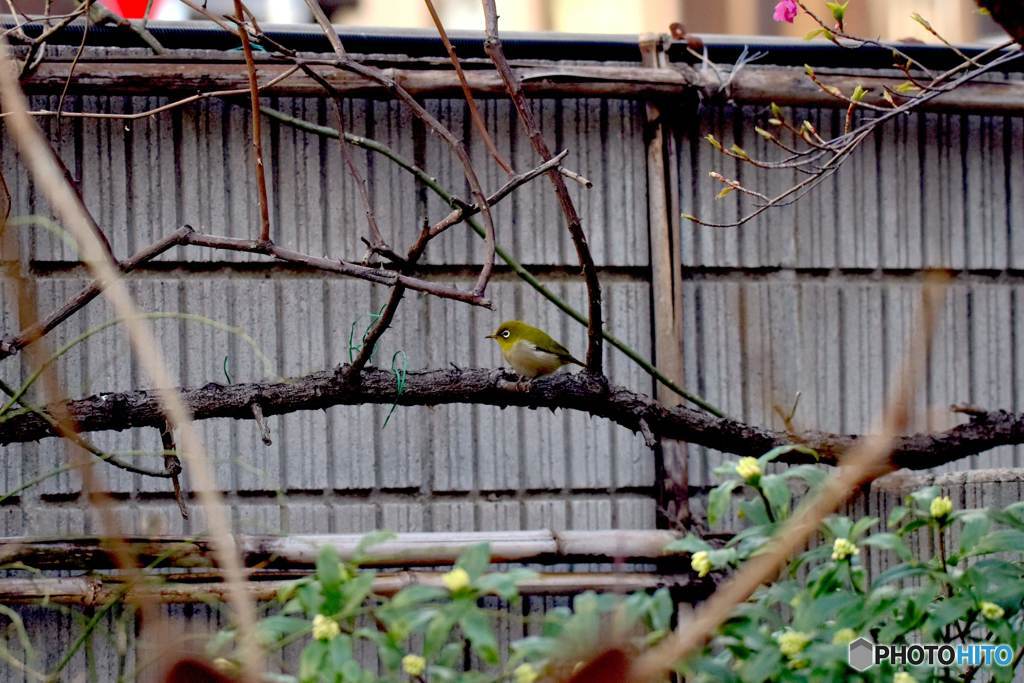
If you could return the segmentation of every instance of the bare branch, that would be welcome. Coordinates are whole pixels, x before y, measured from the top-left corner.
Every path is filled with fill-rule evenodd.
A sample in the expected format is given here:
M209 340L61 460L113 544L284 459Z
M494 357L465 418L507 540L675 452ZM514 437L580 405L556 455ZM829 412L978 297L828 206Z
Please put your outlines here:
M514 173L512 166L502 157L488 131L485 123L474 98L472 92L454 48L448 36L442 21L435 8L432 0L424 0L426 6L456 73L474 125L481 136L487 148L496 162L504 171L510 175Z
M271 238L268 195L266 183L264 159L263 155L261 117L256 113L259 109L259 88L252 50L247 30L243 29L236 32L241 41L248 73L252 113L252 144L256 177L260 218L260 242L269 242ZM244 6L241 0L234 0L235 15L238 22L244 24Z
M0 360L15 354L49 332L90 302L103 291L99 281L94 281L85 287L44 320L37 322L18 333L17 335L0 340ZM130 258L118 264L120 272L126 273L151 260L174 246L184 244L186 238L192 231L191 227L185 226L138 252Z
M588 297L588 345L586 361L587 368L592 372L599 375L603 373L602 340L603 319L600 286L595 265L589 249L579 216L564 181L556 169L548 173L566 221L584 276ZM511 68L504 54L498 32L498 16L494 0L482 0L486 21L486 31L485 50L495 66L511 98L536 153L545 161L550 160L552 156L535 122L522 92L521 84Z
M282 382L222 385L214 383L180 390L196 421L217 418L253 419L251 403L258 399L266 416L364 403L434 406L442 404L473 404L574 410L604 418L633 431L640 431L641 418L655 437L684 441L729 453L758 456L777 446L800 442L818 452L819 459L797 452L784 455L780 462L836 464L859 436L810 431L795 435L716 416L684 405L668 408L649 397L621 387L611 386L588 373L560 374L531 381L527 391L517 390L513 376L499 370L478 369L409 371L404 393L396 397L393 373L380 369L364 369L358 383L346 383L333 371L327 370ZM1024 415L995 409L968 422L945 431L896 437L894 465L914 469L929 468L1002 446L1024 443ZM82 432L125 429L135 427L159 427L163 419L156 392L141 390L102 394L70 402L67 407ZM0 444L38 440L55 435L50 425L37 415L26 414L11 417L0 424Z
M274 257L280 261L303 265L320 270L337 273L389 286L400 284L410 289L487 308L491 308L491 303L486 299L472 292L430 281L346 261L312 256L270 243L263 243L255 241L190 232L183 243L217 249L261 254Z

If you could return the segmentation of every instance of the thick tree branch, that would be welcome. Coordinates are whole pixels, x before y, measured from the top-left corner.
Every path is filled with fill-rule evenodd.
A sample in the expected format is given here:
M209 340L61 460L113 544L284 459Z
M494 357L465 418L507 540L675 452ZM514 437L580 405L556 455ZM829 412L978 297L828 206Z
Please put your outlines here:
M455 403L575 410L608 419L628 429L639 432L642 420L655 437L680 440L739 455L759 455L776 446L800 442L818 451L824 464L835 464L860 436L813 431L793 435L716 416L684 406L668 408L649 397L618 386L610 387L590 374L560 374L532 381L524 391L504 370L474 369L409 372L403 394L396 396L393 373L379 369L364 369L357 384L346 382L332 371L323 371L281 383L209 384L202 387L180 390L196 421L217 418L252 419L251 403L258 400L266 416L335 406L370 403L430 406ZM1024 443L1024 415L997 410L974 416L970 422L942 432L901 436L895 439L894 465L923 470L1001 446ZM128 392L100 394L66 404L81 432L162 426L164 420L156 391L140 390ZM38 440L55 435L51 426L36 414L18 414L0 423L0 444ZM794 452L782 457L779 461L796 464L815 461L808 456Z

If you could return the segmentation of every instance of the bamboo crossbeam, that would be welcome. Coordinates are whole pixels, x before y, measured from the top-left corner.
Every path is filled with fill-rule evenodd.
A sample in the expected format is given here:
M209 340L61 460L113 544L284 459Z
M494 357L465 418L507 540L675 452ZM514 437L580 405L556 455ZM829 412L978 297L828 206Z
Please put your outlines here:
M467 547L486 542L490 544L493 562L565 563L569 561L653 561L669 557L663 548L679 536L671 531L639 529L634 530L562 531L543 530L486 532L439 532L405 533L369 548L363 565L379 567L388 566L398 567L452 564ZM115 566L102 537L89 536L62 538L16 537L0 538L0 565L19 563L39 569L56 570L107 569ZM342 559L353 559L363 534L333 534L276 536L240 535L233 537L247 567L259 566L280 568L313 566L322 546L332 545ZM196 568L214 567L209 542L206 538L162 537L129 537L124 540L142 563L161 558L160 567Z
M725 64L721 75L730 82L721 90L718 74L711 70L697 70L683 63L655 68L554 63L549 66L532 66L516 69L526 97L591 97L677 100L693 93L749 105L773 102L780 105L846 108L846 104L822 90L807 78L803 68L748 64L732 75ZM248 78L244 62L214 60L201 51L186 51L192 60L87 58L76 63L70 84L66 83L72 66L69 60L47 59L21 84L30 93L50 94L62 92L67 84L70 93L83 93L167 95L247 88ZM1024 113L1024 81L1009 80L997 82L969 82L918 107L922 111L1015 114ZM424 62L424 68L387 68L387 73L413 95L424 97L462 97L461 85L454 71ZM820 73L821 80L849 95L858 84L869 90L865 102L887 106L882 97L883 87L896 88L905 77L876 75L868 70L851 70L846 73ZM357 74L317 65L317 73L343 95L354 97L390 98L390 90ZM501 79L493 70L474 68L465 71L471 93L478 98L506 96ZM268 95L321 96L324 88L307 75L297 73L263 91ZM257 63L258 81L267 83L291 67L282 63Z
M115 577L105 576L0 579L0 604L32 604L42 602L83 607L98 607L113 600L142 601L175 604L221 601L225 599L226 584L218 581L188 581L188 575L160 575L161 582L129 587ZM522 595L569 595L589 590L626 593L663 587L684 588L691 585L701 596L708 591L703 582L692 582L687 575L661 575L645 573L604 572L600 573L543 573L518 585ZM414 571L378 574L373 583L373 593L382 596L392 595L407 586L416 584L443 587L442 572ZM253 600L266 601L274 600L279 590L289 584L288 580L269 579L245 582L245 589Z

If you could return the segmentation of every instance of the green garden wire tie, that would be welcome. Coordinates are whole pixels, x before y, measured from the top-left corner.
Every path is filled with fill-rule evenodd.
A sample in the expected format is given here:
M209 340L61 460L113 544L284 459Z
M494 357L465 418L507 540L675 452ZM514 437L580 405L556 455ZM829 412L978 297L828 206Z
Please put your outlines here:
M362 349L367 336L371 330L375 322L381 318L387 303L384 303L377 311L362 315L353 322L350 329L350 333L348 341L348 351L349 363L352 363L354 359L353 352L357 352ZM356 328L360 321L364 317L369 317L369 322L361 338L361 342L357 344L354 340Z
M408 360L407 355L404 351L401 350L394 352L391 363L391 370L395 377L396 385L396 401L392 404L381 428L383 430L387 425L398 404L397 399L405 392L407 383L407 370ZM402 368L396 368L396 360L400 354L402 357Z

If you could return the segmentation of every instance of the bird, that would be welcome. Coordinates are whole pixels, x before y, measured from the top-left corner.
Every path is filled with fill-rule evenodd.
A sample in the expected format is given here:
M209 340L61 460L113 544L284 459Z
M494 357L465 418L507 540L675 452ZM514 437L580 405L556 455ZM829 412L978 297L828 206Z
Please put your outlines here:
M484 338L495 340L498 345L504 358L516 373L525 378L530 379L550 374L569 364L573 364L585 367L584 363L575 358L569 350L542 330L519 320L509 320L504 322L491 334Z

